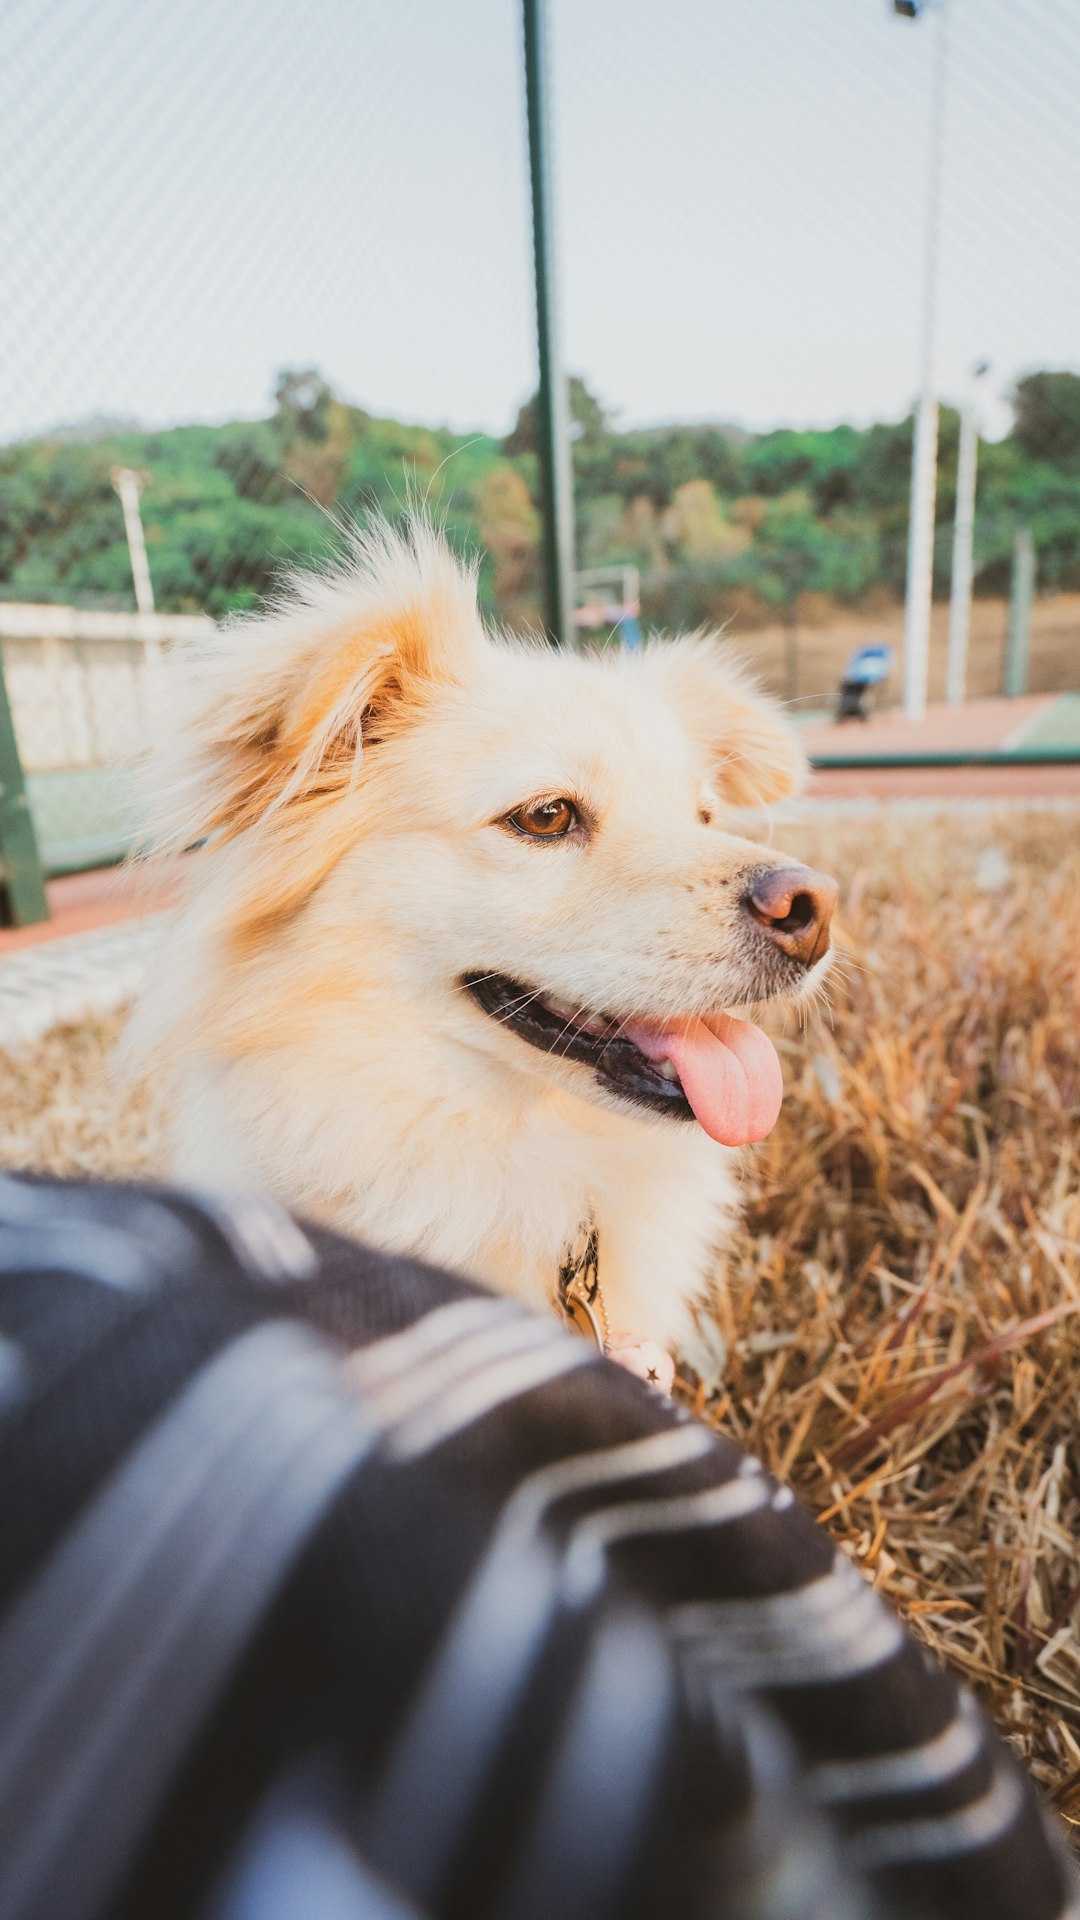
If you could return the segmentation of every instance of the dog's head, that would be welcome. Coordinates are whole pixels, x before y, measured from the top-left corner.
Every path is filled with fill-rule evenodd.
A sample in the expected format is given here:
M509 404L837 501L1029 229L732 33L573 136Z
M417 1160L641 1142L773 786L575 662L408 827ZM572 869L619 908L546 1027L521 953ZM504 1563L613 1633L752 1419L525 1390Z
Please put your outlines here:
M821 977L828 951L833 885L730 831L731 812L776 801L797 787L805 767L794 732L706 637L657 642L638 653L579 656L487 635L477 613L474 578L422 524L403 538L382 528L362 539L348 568L306 581L270 616L234 629L207 663L196 708L176 729L186 803L172 819L176 841L205 840L203 861L228 858L229 884L220 890L232 953L249 968L289 947L347 981L351 959L380 981L422 1030L486 1055L497 1070L543 1078L587 1098L700 1122L730 1144L768 1132L779 1104L780 1072L770 1041L730 1010L802 991Z

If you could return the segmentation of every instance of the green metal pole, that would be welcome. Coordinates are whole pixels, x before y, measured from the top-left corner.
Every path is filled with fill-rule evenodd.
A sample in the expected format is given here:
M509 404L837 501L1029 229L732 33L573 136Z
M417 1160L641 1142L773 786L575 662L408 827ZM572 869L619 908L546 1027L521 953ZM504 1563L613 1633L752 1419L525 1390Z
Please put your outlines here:
M1032 609L1036 577L1036 557L1030 528L1020 527L1016 531L1012 576L1008 644L1004 692L1010 698L1021 695L1027 691L1028 663Z
M547 627L556 644L575 647L577 638L573 620L574 523L567 381L562 367L558 325L550 133L547 0L522 0L539 367L537 432L540 468L544 572L544 608Z
M6 906L8 918L16 925L42 921L49 917L40 858L21 765L3 671L3 654L0 646L0 905Z
M785 700L789 705L794 703L798 696L798 664L799 641L797 615L794 600L786 608L785 635Z
M1072 747L1055 748L952 750L871 754L819 754L810 756L812 769L824 771L860 771L961 768L965 767L996 768L1080 766L1080 745Z

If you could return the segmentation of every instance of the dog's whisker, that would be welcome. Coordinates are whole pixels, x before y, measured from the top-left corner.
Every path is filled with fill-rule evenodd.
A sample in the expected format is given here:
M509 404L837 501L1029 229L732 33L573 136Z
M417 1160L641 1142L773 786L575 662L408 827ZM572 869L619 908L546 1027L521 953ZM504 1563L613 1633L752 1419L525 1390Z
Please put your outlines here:
M577 1030L579 1020L589 1012L587 1003L579 1006L575 1013L565 1024L547 1051L554 1053L558 1051L564 1036L572 1035Z
M830 1030L835 1029L836 1011L832 997L827 987L823 984L818 988L814 999L805 1001L799 1003L803 1034L810 1034L815 1019L820 1015L826 1019Z
M628 1021L629 1015L618 1022L614 1032L606 1037L604 1046L601 1051L600 1058L602 1060L611 1044L623 1037Z
M514 1011L493 1016L496 1024L504 1025L505 1026L511 1023L515 1016Z
M534 989L503 1004L499 1011L490 1010L490 1017L498 1024L506 1025L517 1017L530 1005L543 997L542 989ZM481 976L476 976L470 984L477 985L484 980L501 978L497 971ZM460 990L468 991L467 987Z
M453 991L464 994L468 994L476 986L500 977L500 970L496 969L477 975L470 975L468 982L460 980L454 983Z
M537 989L505 1005L501 1013L496 1016L501 1024L521 1013L532 1004L543 997L541 990Z

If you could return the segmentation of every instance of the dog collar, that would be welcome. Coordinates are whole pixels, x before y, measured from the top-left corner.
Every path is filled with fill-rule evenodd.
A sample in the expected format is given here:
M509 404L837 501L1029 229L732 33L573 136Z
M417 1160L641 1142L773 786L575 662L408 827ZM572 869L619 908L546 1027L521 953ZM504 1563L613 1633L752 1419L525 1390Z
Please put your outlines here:
M610 1330L600 1285L599 1268L598 1233L595 1224L584 1222L559 1268L558 1296L560 1304L568 1321L587 1337L592 1337L601 1352L607 1351Z
M598 1231L595 1224L584 1222L559 1267L558 1299L567 1322L586 1337L593 1340L600 1353L613 1359L666 1399L670 1398L674 1377L674 1363L670 1355L653 1342L618 1333L612 1336L599 1279Z

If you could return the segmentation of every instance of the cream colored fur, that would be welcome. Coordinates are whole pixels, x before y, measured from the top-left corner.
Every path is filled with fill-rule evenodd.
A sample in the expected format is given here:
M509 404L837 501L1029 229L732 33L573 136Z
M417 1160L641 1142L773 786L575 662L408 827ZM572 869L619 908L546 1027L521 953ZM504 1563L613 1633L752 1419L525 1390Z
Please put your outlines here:
M586 1218L598 1224L604 1294L611 1326L672 1346L682 1339L735 1206L737 1159L698 1128L607 1100L588 1068L540 1053L480 1011L458 985L466 971L506 972L584 1008L659 1020L735 1007L757 997L739 938L740 875L780 860L726 830L726 810L778 799L801 779L802 756L783 718L742 680L711 637L657 643L638 654L576 656L484 632L471 576L423 522L403 536L376 527L337 572L299 581L270 615L237 625L183 671L189 688L160 761L159 849L205 841L191 861L184 900L137 1017L133 1040L147 1066L169 1084L177 1178L201 1184L246 1183L270 1190L295 1209L386 1248L419 1255L538 1304L551 1301L560 1257ZM502 825L511 809L554 794L576 798L593 824L588 841L530 844Z

